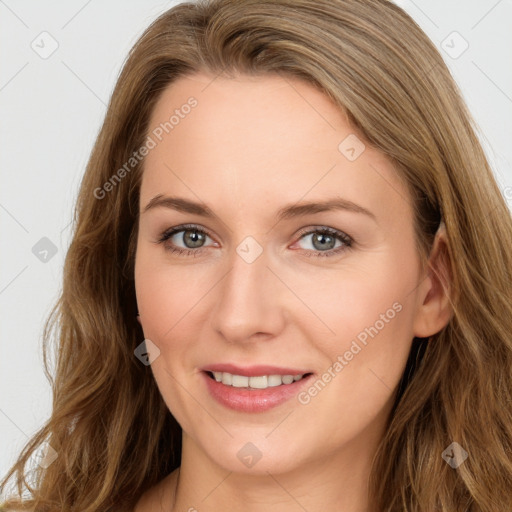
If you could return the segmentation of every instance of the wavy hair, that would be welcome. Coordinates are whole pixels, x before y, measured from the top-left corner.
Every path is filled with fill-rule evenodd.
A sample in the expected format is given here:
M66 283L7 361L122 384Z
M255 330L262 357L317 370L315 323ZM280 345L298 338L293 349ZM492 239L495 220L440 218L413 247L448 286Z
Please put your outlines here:
M477 128L440 53L409 15L388 0L202 0L175 5L152 23L131 50L118 79L79 190L73 221L73 235L64 263L62 291L45 323L43 337L44 366L53 391L52 413L43 427L29 440L0 486L3 491L14 476L16 495L4 504L3 510L110 512L131 510L142 494L181 464L181 429L162 399L150 370L133 355L144 336L136 317L134 266L138 225L139 196L143 159L101 199L98 192L144 143L148 133L150 115L163 90L177 78L200 71L223 76L275 74L306 80L335 102L366 141L392 159L414 202L414 223L418 252L425 264L438 225L445 223L449 272L439 276L454 310L448 325L428 339L414 341L384 437L375 456L370 479L370 497L381 512L503 512L512 508L512 219L477 136ZM443 460L442 452L456 440L470 455L456 470ZM48 443L59 455L48 467L26 467L35 453ZM50 371L49 354L55 331L55 368Z

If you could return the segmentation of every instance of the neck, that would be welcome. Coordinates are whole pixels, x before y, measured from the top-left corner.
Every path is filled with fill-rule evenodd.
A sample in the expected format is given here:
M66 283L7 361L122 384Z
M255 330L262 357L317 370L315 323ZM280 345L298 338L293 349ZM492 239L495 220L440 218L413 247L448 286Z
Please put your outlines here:
M166 509L174 511L204 512L244 510L246 512L274 512L306 510L312 512L330 510L342 510L346 512L376 512L370 506L368 498L368 479L372 460L378 443L378 439L364 446L347 446L344 450L327 457L303 461L288 471L274 472L262 466L256 471L258 464L248 471L239 472L220 467L203 452L188 435L183 435L182 465L168 485L176 490L172 500L174 505Z

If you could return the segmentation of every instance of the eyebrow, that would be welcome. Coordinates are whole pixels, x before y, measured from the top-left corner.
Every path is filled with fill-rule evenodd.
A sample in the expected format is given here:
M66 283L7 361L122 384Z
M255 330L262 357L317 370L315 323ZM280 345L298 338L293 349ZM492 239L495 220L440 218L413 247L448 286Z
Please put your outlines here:
M278 221L329 211L343 210L366 215L376 222L377 222L375 214L363 207L349 200L340 197L336 197L320 202L304 202L288 205L278 210L276 217ZM151 199L144 209L142 213L158 207L163 207L186 213L198 215L207 218L218 218L209 207L203 204L183 198L166 196L159 194Z

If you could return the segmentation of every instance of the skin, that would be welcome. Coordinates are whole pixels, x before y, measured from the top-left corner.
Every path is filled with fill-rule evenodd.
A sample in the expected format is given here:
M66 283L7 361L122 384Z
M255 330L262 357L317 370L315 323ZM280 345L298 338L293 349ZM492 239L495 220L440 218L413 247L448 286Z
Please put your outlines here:
M348 160L337 147L349 134L357 134L337 107L317 89L297 79L274 76L219 78L200 73L178 79L164 91L151 116L150 127L157 127L193 95L199 103L146 157L140 193L141 209L135 268L136 295L144 336L157 345L161 353L150 366L166 405L183 428L182 466L141 497L135 512L156 511L316 511L373 512L366 487L371 461L383 432L414 336L427 337L441 330L451 318L450 305L434 273L422 269L414 243L413 216L409 194L396 175L392 162L369 145L355 161ZM401 309L323 389L305 405L294 399L264 413L233 412L209 396L199 369L209 363L230 362L241 365L270 364L308 369L320 378L365 328L372 326L397 302ZM304 201L320 201L338 195L372 211L376 220L359 213L339 210L316 213L276 222L276 212L286 205ZM172 254L164 245L195 248L180 232L164 244L154 243L166 229L191 222L210 232L199 255ZM143 213L150 199L159 194L178 196L204 203L219 217L211 219L158 206ZM331 257L307 257L314 253L326 253L344 245L340 240L323 247L313 242L315 228L332 227L354 238L353 246ZM260 256L249 265L235 249L249 235L264 249ZM263 456L251 469L242 464L236 454L248 441L256 445ZM429 260L433 269L442 264L438 254L447 237L440 229ZM307 236L298 232L307 227Z

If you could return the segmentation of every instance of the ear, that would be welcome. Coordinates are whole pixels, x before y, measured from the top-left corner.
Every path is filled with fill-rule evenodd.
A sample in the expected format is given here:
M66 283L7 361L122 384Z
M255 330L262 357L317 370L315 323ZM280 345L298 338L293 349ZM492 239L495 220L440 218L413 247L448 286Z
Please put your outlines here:
M439 332L447 325L453 313L453 309L449 300L452 280L451 261L449 254L445 223L441 222L435 237L426 268L426 273L419 287L417 309L413 325L414 337L426 338Z
M142 327L141 318L140 320L140 316L138 313L136 317L137 319L137 320Z

